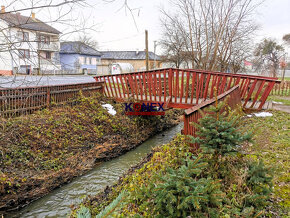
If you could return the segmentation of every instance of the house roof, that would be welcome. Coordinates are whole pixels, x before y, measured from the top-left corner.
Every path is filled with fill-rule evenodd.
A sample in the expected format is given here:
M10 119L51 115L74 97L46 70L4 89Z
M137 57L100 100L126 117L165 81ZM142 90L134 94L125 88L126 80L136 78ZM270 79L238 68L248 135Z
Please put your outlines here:
M93 48L89 46L82 42L78 41L73 41L75 42L62 42L61 45L60 53L65 54L79 54L88 55L99 56L103 55L100 52Z
M102 55L102 59L106 59L123 60L144 60L146 59L146 55L145 51L104 51L100 53L104 54ZM152 52L148 52L150 61L151 60L154 60L156 56L156 60L161 60L161 58L157 55Z
M51 33L56 34L60 34L61 32L49 25L45 23L38 19L25 16L24 16L19 13L7 13L3 14L0 14L0 19L1 19L7 22L10 27L15 27L25 29L33 30L38 31Z

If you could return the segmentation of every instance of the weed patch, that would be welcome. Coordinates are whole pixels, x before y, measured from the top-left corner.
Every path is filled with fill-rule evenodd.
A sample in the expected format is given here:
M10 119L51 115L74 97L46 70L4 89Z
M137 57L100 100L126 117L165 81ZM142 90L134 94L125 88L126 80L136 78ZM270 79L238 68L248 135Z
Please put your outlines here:
M154 134L178 123L178 120L175 120L179 113L175 110L168 113L162 118L155 116L142 117L130 116L124 115L124 106L98 94L89 98L81 96L75 101L61 107L54 106L50 109L46 109L27 116L1 120L0 141L0 211L24 205L32 200L42 196L64 183L69 182L72 178L81 174L94 166L99 162L111 159L118 156L127 151L132 149ZM101 105L105 103L111 103L118 114L113 116Z

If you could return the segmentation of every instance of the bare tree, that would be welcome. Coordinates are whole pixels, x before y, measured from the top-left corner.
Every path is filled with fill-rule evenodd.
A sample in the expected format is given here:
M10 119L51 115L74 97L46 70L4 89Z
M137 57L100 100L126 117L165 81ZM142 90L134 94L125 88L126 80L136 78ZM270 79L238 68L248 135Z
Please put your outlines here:
M290 44L290 34L285 34L282 39L283 39L283 41L287 43L289 46Z
M187 44L186 39L180 32L182 28L179 21L177 16L176 16L172 18L171 17L167 17L161 20L163 28L163 33L161 41L160 39L160 44L164 51L163 52L163 62L166 62L173 63L173 66L179 68L182 63L188 63L188 57L186 47Z
M284 50L283 46L278 44L275 40L271 39L263 39L256 47L254 53L255 58L254 63L254 67L255 67L257 71L264 72L264 73L268 71L269 71L271 76L276 77L277 77L277 70L279 66L280 60L284 54Z
M163 15L168 21L163 27L163 35L170 34L167 27L169 23L176 28L176 32L179 32L180 36L186 44L185 49L191 61L192 67L197 68L211 70L226 70L241 63L248 55L251 50L251 38L258 27L252 19L252 15L259 4L255 4L253 0L177 0L173 2L175 13L169 12L162 10Z
M77 39L77 41L79 41L95 49L98 49L98 43L94 38L87 35L80 35Z

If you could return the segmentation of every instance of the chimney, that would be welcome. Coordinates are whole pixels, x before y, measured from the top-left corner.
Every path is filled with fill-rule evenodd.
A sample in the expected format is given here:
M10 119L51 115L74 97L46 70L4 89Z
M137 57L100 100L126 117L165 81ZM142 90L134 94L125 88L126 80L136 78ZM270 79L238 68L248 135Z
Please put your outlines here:
M140 54L139 53L139 49L136 49L136 55Z
M1 8L1 13L5 13L5 6L2 5Z
M32 19L35 19L35 13L33 11L31 14Z

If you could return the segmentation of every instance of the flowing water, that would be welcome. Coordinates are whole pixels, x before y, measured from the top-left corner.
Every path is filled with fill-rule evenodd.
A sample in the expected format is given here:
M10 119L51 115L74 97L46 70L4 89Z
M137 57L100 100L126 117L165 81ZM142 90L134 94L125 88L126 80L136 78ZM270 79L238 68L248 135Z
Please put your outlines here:
M84 196L89 195L94 195L98 192L106 187L106 186L114 184L119 178L124 173L132 166L140 162L141 159L145 157L150 150L155 146L167 143L178 133L180 133L184 123L181 124L150 138L135 149L119 157L107 162L102 163L84 175L76 179L70 183L61 187L17 212L9 214L7 217L55 217L66 217L70 212L70 205L79 203Z

